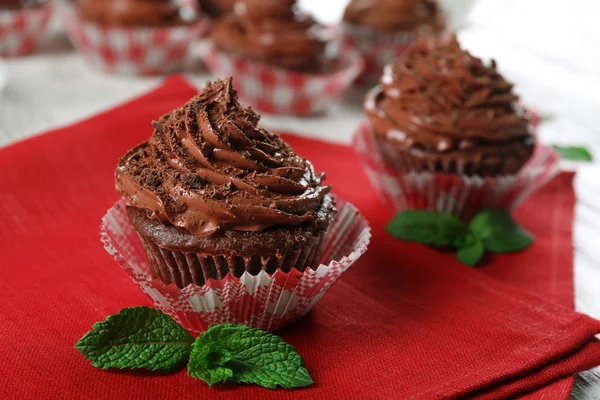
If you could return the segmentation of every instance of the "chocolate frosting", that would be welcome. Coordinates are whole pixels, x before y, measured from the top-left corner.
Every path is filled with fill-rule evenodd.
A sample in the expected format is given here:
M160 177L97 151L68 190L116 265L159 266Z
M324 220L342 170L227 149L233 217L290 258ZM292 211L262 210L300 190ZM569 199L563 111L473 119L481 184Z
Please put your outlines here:
M353 0L348 6L345 11L344 18L345 21L356 25L369 27L375 30L385 32L412 32L422 34L436 34L441 32L445 29L446 21L444 16L435 0Z
M323 27L315 22L313 18L296 10L296 0L241 0L236 3L235 12L219 20L213 30L212 39L215 46L219 49L239 54L262 61L271 65L299 71L317 71L321 69L326 61L325 56L325 50L328 38Z
M200 6L203 12L207 13L210 17L217 17L227 13L232 12L235 4L237 0L199 0Z
M84 20L104 25L116 25L150 27L175 26L188 24L197 20L199 16L198 10L189 3L182 0L75 0L78 10L79 16Z
M464 152L483 155L492 148L497 153L499 144L514 143L533 143L528 114L518 104L519 97L512 92L513 86L498 73L494 60L488 67L479 59L461 49L454 35L445 35L441 37L425 37L418 40L399 58L385 68L380 84L367 95L365 110L375 132L407 148L437 153Z
M260 117L251 109L240 105L230 79L209 83L201 93L182 107L164 116L154 124L155 131L150 140L132 149L120 160L116 172L116 187L125 197L129 206L146 209L149 217L187 230L197 237L206 237L223 230L248 231L261 231L274 226L297 226L314 221L323 200L330 188L321 184L324 175L316 174L311 163L295 154L292 148L277 135L257 126Z

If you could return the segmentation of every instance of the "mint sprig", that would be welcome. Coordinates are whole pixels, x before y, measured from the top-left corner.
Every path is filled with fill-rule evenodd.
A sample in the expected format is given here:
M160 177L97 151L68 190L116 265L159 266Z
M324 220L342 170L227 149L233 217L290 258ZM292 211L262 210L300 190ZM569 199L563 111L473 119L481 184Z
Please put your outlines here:
M579 146L569 146L553 145L552 148L560 155L562 159L573 161L582 161L589 162L593 161L593 157L591 153L587 148Z
M80 339L75 346L86 358L92 361L92 365L104 369L111 368L126 369L147 369L153 371L172 371L185 363L189 356L194 337L185 330L170 317L159 310L146 307L125 308L117 314L107 317L105 321L94 324L91 330Z
M462 244L458 247L457 256L458 260L467 265L474 266L478 263L485 253L485 249L484 245L480 239L471 234L468 234L468 239Z
M458 246L458 242L466 235L468 228L464 222L453 216L440 214L430 211L423 211L409 210L397 214L393 220L388 224L388 230L396 237L438 247Z
M397 214L387 227L388 231L395 237L404 240L422 243L431 246L457 249L457 258L466 265L474 266L479 262L486 252L502 253L519 251L528 247L533 243L534 237L514 221L509 214L498 210L487 210L480 213L467 224L455 217L428 211L409 210Z
M542 122L549 122L555 120L556 116L557 115L551 112L547 112L542 114L541 113L540 120Z
M211 327L199 336L192 346L192 352L188 366L188 374L193 377L201 379L211 385L229 380L240 383L253 383L267 388L274 389L278 386L288 389L307 386L314 384L304 365L304 360L298 353L295 348L276 336L257 329L230 323Z
M304 360L293 347L277 336L257 329L235 324L227 324L212 326L196 339L170 317L161 311L147 307L125 308L117 314L107 317L105 321L94 324L91 330L80 339L75 346L96 367L102 368L135 369L141 368L153 371L174 371L188 360L188 375L203 380L210 386L229 381L252 384L274 389L279 386L288 389L308 386L314 383L304 365Z
M478 214L469 224L469 231L477 238L481 241L486 251L497 253L515 252L529 247L533 242L533 236L514 221L511 216L502 211L494 210L489 210Z

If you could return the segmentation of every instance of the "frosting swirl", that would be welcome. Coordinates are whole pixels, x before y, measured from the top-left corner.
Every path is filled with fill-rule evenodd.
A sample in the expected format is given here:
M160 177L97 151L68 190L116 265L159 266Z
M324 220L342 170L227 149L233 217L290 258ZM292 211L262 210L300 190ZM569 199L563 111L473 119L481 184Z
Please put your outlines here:
M312 72L321 70L325 61L325 49L329 40L323 27L315 22L313 18L296 10L296 0L241 0L236 3L234 13L224 17L218 21L211 34L214 45L219 49L235 53L265 62L271 65L293 70Z
M84 20L104 25L115 25L153 27L185 25L197 21L199 16L197 9L181 0L108 0L104 1L94 0L75 0L78 10L79 16Z
M345 21L356 25L369 27L377 31L388 32L396 32L401 31L422 34L435 34L440 33L445 29L446 23L445 17L439 9L437 2L433 0L353 0L348 6L345 11L344 16Z
M368 94L365 104L365 111L376 133L381 134L403 147L416 149L427 152L448 153L455 151L477 153L500 150L496 145L510 143L533 143L528 114L518 104L519 97L512 92L513 86L498 73L494 60L488 67L479 59L461 49L454 35L446 35L438 38L425 37L418 40L398 59L386 67L379 85Z
M314 221L318 210L330 188L321 184L324 175L316 174L311 163L295 154L292 148L277 135L256 126L260 117L251 109L240 105L230 79L210 83L200 94L182 107L164 116L154 124L155 131L150 140L129 151L119 162L116 172L116 187L126 198L128 205L147 210L149 217L187 230L197 237L208 237L221 230L261 231L274 226L296 226Z

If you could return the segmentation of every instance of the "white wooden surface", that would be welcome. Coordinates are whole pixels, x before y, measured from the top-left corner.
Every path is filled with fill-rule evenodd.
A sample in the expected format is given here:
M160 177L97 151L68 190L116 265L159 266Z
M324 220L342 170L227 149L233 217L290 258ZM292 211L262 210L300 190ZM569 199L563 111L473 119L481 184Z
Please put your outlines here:
M460 12L452 19L462 27L459 37L462 43L475 54L486 58L494 57L505 74L516 83L525 103L556 117L542 126L541 135L546 142L587 145L600 160L600 95L600 24L596 21L600 13L600 0L478 0L468 19ZM42 54L0 63L0 147L49 129L74 122L136 96L156 86L161 78L126 78L101 75L89 70L63 39L51 39ZM574 165L579 171L576 184L578 200L575 228L575 289L577 310L600 318L600 214L600 164L586 166ZM353 128L361 118L360 94L350 92L343 102L334 106L327 116L305 119L264 116L265 125L331 141L349 143ZM314 11L325 22L337 22L347 0L301 0L302 4ZM573 393L575 399L600 399L600 379L593 373L581 374ZM444 0L445 4L463 11L473 0ZM191 73L188 77L199 86L210 77L205 73Z

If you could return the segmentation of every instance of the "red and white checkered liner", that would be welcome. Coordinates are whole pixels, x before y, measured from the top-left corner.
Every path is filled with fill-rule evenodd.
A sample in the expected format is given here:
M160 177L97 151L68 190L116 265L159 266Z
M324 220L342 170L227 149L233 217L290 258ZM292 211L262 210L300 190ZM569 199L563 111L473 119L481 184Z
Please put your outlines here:
M347 23L343 23L341 29L342 43L344 47L349 47L357 49L362 55L366 64L359 81L363 83L372 83L377 82L382 73L384 67L393 60L401 55L404 51L416 38L415 33L379 33L368 28L360 27Z
M241 99L256 109L266 113L292 115L307 115L323 113L352 83L360 73L364 65L362 58L356 50L350 49L342 53L339 62L340 67L334 72L323 74L311 74L288 71L235 55L219 51L211 46L208 50L205 61L210 71L219 78L232 76L236 78L235 83Z
M65 27L70 38L81 54L88 65L95 69L110 73L126 75L156 75L175 71L180 68L188 53L190 43L201 36L210 27L210 22L204 19L192 25L186 26L151 28L123 27L99 25L85 22L79 19L73 8L65 6L63 14Z
M309 312L326 292L337 280L367 249L371 235L367 220L349 203L338 199L338 214L329 234L322 258L323 263L315 270L308 268L303 274L294 269L289 273L278 271L272 275L262 272L255 277L246 272L240 279L230 275L220 280L209 280L202 288L192 284L181 290L173 284L167 285L151 276L144 248L126 214L124 200L119 201L103 218L101 228L101 239L106 249L139 286L153 299L155 305L170 315L190 331L199 332L206 330L211 324L240 323L267 331L274 331L283 327Z
M0 57L14 57L29 54L35 51L40 41L43 37L53 12L53 7L49 5L41 7L24 9L16 11L0 11Z
M516 175L495 177L463 176L449 173L411 172L407 173L393 170L385 163L368 122L363 122L354 134L353 145L372 184L384 202L399 212L410 209L432 210L441 213L455 215L465 220L472 218L476 213L484 209L497 209L512 211L536 190L552 179L559 171L560 156L549 147L538 144L531 159Z

